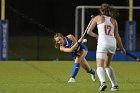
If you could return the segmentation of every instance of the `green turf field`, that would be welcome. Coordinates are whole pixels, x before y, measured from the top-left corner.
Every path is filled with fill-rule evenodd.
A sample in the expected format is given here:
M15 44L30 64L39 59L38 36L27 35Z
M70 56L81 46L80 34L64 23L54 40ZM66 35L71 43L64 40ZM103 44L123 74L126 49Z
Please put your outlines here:
M71 61L63 62L65 61L54 62L56 61L34 61L36 62L30 61L11 61L7 62L0 62L0 93L99 93L98 91L99 85L99 81L98 78L96 82L92 81L89 74L88 74L81 68L76 79L78 81L75 83L67 83L68 80L71 74L71 71L73 66L73 62ZM136 62L113 62L112 65L116 73L117 78L119 85L119 91L116 92L119 93L140 93L140 63ZM107 80L108 87L107 89L104 93L111 93L110 90L110 83L108 79ZM95 62L90 61L89 64L93 67L95 68Z

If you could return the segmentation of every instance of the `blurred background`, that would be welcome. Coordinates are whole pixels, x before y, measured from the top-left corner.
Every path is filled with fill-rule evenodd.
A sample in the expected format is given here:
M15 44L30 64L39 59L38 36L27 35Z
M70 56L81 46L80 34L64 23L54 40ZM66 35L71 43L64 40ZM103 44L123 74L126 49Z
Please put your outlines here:
M103 3L108 3L114 6L120 6L129 7L129 0L13 0L6 0L5 15L5 19L8 20L8 60L71 60L71 58L68 53L64 53L60 52L54 48L53 36L51 34L59 32L65 35L71 34L75 35L75 10L77 6L99 6ZM135 22L133 26L135 31L134 34L131 39L133 39L132 44L134 47L130 49L126 46L130 45L125 42L130 40L126 36L128 28L127 23L132 23L130 22L126 22L129 21L129 9L119 9L120 15L121 16L117 19L119 27L119 32L122 38L122 40L124 44L128 51L132 52L139 56L140 46L140 26L137 24L140 24L140 9L133 9L133 21ZM95 54L97 42L95 38L92 38L88 36L85 37L89 40L86 44L87 45L89 49L89 53L87 57L88 60L95 60ZM95 17L98 13L98 9L86 9L85 14L85 28L90 20L90 15L95 15ZM133 0L133 6L139 8L140 4L139 0ZM117 58L113 60L119 60L119 57L115 57ZM122 60L126 60L126 58L122 58ZM96 29L95 32L97 32ZM80 27L80 22L79 25Z

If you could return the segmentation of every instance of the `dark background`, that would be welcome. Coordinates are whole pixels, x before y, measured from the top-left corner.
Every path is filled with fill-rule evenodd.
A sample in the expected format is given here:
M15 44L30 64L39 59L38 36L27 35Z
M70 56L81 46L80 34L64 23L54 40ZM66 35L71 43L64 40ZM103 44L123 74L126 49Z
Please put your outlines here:
M7 0L6 3L6 17L9 21L9 59L33 59L37 60L44 59L51 60L56 58L57 60L58 54L63 55L54 49L53 44L53 37L51 36L53 32L60 32L64 34L65 35L70 34L74 34L75 30L75 10L76 6L83 5L94 5L98 6L102 4L103 3L108 3L117 6L129 6L129 0ZM120 20L128 20L128 11L127 9L126 14L124 11L120 11L120 19L119 17L118 22L120 29L120 34L123 39L124 33L125 32L121 30L125 28L125 26L120 26L126 24ZM134 16L134 20L138 20L137 21L138 24L140 21L139 15L137 11ZM138 0L133 0L134 2L134 6L140 6L140 1ZM139 27L137 25L137 38L140 37ZM52 57L47 57L48 53L52 54ZM137 42L137 50L140 50L139 45ZM69 57L65 56L67 57L63 58L60 57L60 59L69 59ZM92 50L96 49L94 47L94 49L90 48ZM140 11L140 10L136 10L139 11ZM56 54L55 56L53 55Z
M118 6L128 6L129 4L128 0L13 0L8 0L7 3L7 4L11 6L17 10L34 19L38 22L44 25L51 30L53 30L56 32L62 32L66 33L71 32L69 33L74 33L75 15L75 7L79 5L100 5L105 2L106 2L113 5ZM28 35L29 33L33 34L34 32L33 28L34 29L38 29L37 28L32 26L35 26L28 21L30 20L23 20L19 15L15 13L11 10L8 7L6 12L7 18L8 19L12 22L14 21L14 23L11 23L10 26L11 29L15 29L17 30L10 30L13 32L9 33L12 35L16 33L17 34L23 33L23 31L25 35L27 33L24 31L28 31ZM140 6L140 4L139 0L134 0L134 6ZM24 27L24 25L23 24L29 25L27 26L29 27ZM26 28L31 29L30 31L26 30ZM13 28L14 26L15 25L18 27L14 28ZM125 17L128 18L128 17L129 16Z

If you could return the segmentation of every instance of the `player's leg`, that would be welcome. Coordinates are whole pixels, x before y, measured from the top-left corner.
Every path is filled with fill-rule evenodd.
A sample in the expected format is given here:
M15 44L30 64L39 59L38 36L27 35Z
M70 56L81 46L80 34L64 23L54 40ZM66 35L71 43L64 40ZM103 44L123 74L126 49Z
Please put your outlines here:
M68 82L76 82L75 79L79 71L80 67L80 63L77 61L76 61L73 66L71 77Z
M86 54L87 56L87 51L83 50L80 52L80 55L79 57L81 60L80 64L88 73L90 69L91 69L85 58Z
M76 82L75 79L79 71L80 67L81 58L80 57L76 57L75 62L73 66L72 73L71 77L68 82Z
M107 56L106 53L101 53L97 52L96 55L96 62L97 68L96 72L97 70L97 74L99 78L101 85L99 89L100 91L104 91L107 87L105 78L104 67L104 61L105 61Z
M86 72L91 74L91 77L94 82L96 79L96 74L94 69L90 67L86 59L84 58L83 58L80 64L81 64L81 65L85 70Z
M117 83L115 74L112 67L110 66L112 59L112 58L114 54L110 53L108 53L107 56L108 56L106 62L105 60L105 64L104 64L106 72L111 82L112 86L111 91L115 91L118 90L118 84Z

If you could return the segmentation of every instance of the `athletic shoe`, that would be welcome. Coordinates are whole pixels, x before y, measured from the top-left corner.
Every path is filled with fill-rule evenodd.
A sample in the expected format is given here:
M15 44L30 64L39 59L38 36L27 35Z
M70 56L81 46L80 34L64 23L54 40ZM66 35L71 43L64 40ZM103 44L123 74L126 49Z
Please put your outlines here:
M118 85L114 86L111 88L111 91L117 91L118 89Z
M94 81L96 81L96 73L92 74L91 75L91 79Z
M101 91L106 91L104 90L108 87L107 86L105 82L103 82L99 89Z
M68 82L69 83L71 83L76 82L74 78L70 78Z

